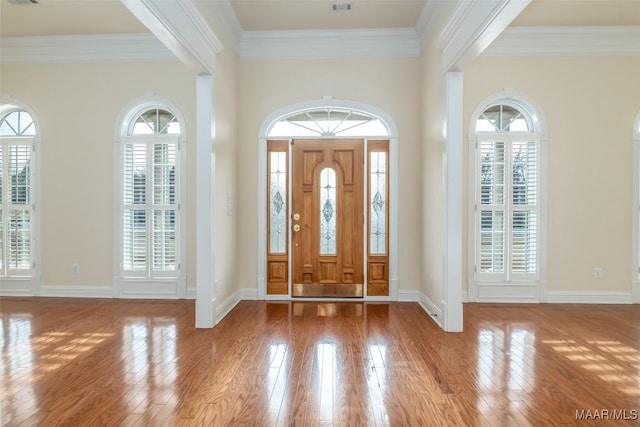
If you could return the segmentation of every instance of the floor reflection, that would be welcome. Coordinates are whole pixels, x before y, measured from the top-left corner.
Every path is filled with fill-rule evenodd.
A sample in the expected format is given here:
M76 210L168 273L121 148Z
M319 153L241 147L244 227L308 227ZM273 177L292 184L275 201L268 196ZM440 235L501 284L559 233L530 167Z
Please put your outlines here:
M276 425L286 420L279 419L281 413L288 411L287 405L289 400L287 382L289 375L289 369L290 363L287 345L283 343L273 343L269 345L269 359L270 361L266 375L266 381L267 385L265 389L266 392L265 401L269 402L266 418L270 425Z
M495 416L494 411L498 408L503 407L505 398L509 401L511 405L521 406L520 410L525 412L521 415L526 416L526 410L523 405L518 405L518 402L526 401L534 388L535 378L535 333L522 328L506 326L505 330L493 328L481 328L478 333L477 368L478 395L477 408L488 420Z
M122 355L124 376L127 380L128 387L124 397L126 404L131 412L136 413L145 412L152 404L160 404L177 403L175 392L175 382L178 374L176 364L176 341L177 337L175 319L165 318L138 319L130 318L125 321L122 334L123 338Z

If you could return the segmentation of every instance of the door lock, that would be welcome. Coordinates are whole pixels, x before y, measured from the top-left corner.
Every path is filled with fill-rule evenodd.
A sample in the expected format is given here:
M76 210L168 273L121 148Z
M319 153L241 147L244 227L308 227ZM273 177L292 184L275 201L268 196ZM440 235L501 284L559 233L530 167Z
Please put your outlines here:
M293 224L293 230L294 232L298 232L300 230L300 226L299 224L295 224L294 226Z

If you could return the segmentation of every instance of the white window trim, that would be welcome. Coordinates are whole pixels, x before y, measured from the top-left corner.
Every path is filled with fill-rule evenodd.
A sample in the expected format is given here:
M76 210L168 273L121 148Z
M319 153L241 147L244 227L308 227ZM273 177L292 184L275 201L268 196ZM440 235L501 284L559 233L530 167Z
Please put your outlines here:
M389 190L390 194L389 221L389 297L364 297L365 301L385 300L398 300L399 296L398 265L398 231L399 227L398 216L398 134L396 125L392 118L382 110L366 104L345 100L334 99L330 96L323 99L303 102L284 107L273 112L265 118L259 130L258 139L258 206L265 206L267 202L267 142L269 138L269 131L275 123L283 118L296 113L309 110L330 108L351 109L377 117L385 125L389 132L387 136L374 136L369 135L343 137L345 138L380 139L389 139ZM258 226L258 250L257 267L258 271L257 286L259 299L291 299L290 294L285 296L266 296L266 286L267 220L263 210L258 208L257 212ZM342 137L324 136L319 136L312 139L323 139L334 140ZM283 137L273 137L273 139L286 139ZM289 137L296 138L295 134Z
M114 164L114 257L113 296L121 298L182 299L186 298L186 273L187 269L186 260L187 251L186 238L187 231L186 186L187 153L186 140L186 123L179 109L171 102L154 94L150 94L133 101L122 110L116 122L113 148ZM155 108L167 110L174 114L180 124L180 135L168 136L178 139L178 203L179 207L177 215L179 240L177 247L177 261L179 268L169 277L163 277L164 273L150 277L146 275L138 277L134 275L124 275L122 262L123 250L122 246L123 232L123 203L122 199L123 171L122 150L125 141L141 138L137 136L129 136L128 132L133 121L143 112Z
M633 157L632 210L632 270L631 274L632 280L631 286L632 294L632 302L637 304L640 303L640 113L637 114L633 129Z
M541 109L529 96L510 89L505 89L486 98L477 106L470 117L468 133L468 158L469 162L468 189L468 252L467 263L468 301L473 302L547 302L547 296L547 178L547 144L546 123ZM532 123L534 134L527 133L529 140L533 136L539 144L538 185L539 194L537 211L538 215L538 277L525 280L514 280L510 282L495 281L480 279L475 269L477 256L476 251L477 224L476 219L476 192L477 154L476 142L483 134L475 132L475 122L482 112L492 105L501 103L515 106L529 114ZM510 134L509 138L518 137L519 133Z
M7 110L17 109L26 111L31 117L34 122L35 134L32 138L32 165L31 201L32 205L31 220L31 254L33 266L30 276L11 276L0 278L0 295L13 296L39 296L41 292L41 267L42 263L41 242L41 217L40 212L41 208L41 137L42 133L38 116L28 105L12 97L5 95L0 95L0 113Z

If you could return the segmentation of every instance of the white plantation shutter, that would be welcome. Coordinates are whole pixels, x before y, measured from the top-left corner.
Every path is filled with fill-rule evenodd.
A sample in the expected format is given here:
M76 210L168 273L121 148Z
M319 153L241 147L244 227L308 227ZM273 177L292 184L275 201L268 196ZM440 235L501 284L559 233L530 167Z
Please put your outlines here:
M538 191L537 168L538 164L537 147L536 142L513 142L511 159L512 167L512 200L511 243L511 271L515 274L531 274L537 271L537 209Z
M505 142L484 141L480 143L480 193L479 222L478 226L480 234L480 271L484 273L504 273L505 255L504 251L506 234L505 223Z
M169 137L158 136L143 138L127 138L123 146L123 269L133 276L164 276L177 270L177 165L178 137Z
M176 161L176 144L166 144L153 144L153 220L152 228L153 238L152 245L153 269L159 271L172 271L176 269L176 181L175 177Z
M33 264L31 251L32 241L32 216L31 186L33 169L31 165L33 148L33 138L25 137L9 138L0 138L0 201L0 271L2 276L28 276L32 274Z
M529 121L524 114L511 106L498 105L489 108L481 115L476 126L477 144L476 183L476 271L479 278L498 281L524 280L532 278L538 273L538 237L539 181L538 177L539 159L539 149L538 136L530 131Z
M124 208L123 217L123 270L128 270L146 272L148 255L147 242L146 187L147 165L147 145L142 143L125 143L123 149L124 154L123 163L124 174L123 183Z

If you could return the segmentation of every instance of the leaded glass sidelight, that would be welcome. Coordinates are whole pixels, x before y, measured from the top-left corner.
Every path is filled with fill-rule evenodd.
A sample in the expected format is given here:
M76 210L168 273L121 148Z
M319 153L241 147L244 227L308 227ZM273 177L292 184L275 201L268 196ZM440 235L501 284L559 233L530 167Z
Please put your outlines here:
M269 192L270 196L270 204L269 208L270 222L269 252L273 254L282 254L286 253L286 237L287 189L287 166L286 162L287 156L287 152L270 152L270 188Z
M386 184L387 180L387 152L370 152L370 194L370 254L375 255L382 255L386 254L386 237L387 211L386 207L387 201L387 188Z
M337 185L336 172L330 168L324 168L320 174L320 189L319 193L320 219L320 255L336 255L337 241Z

